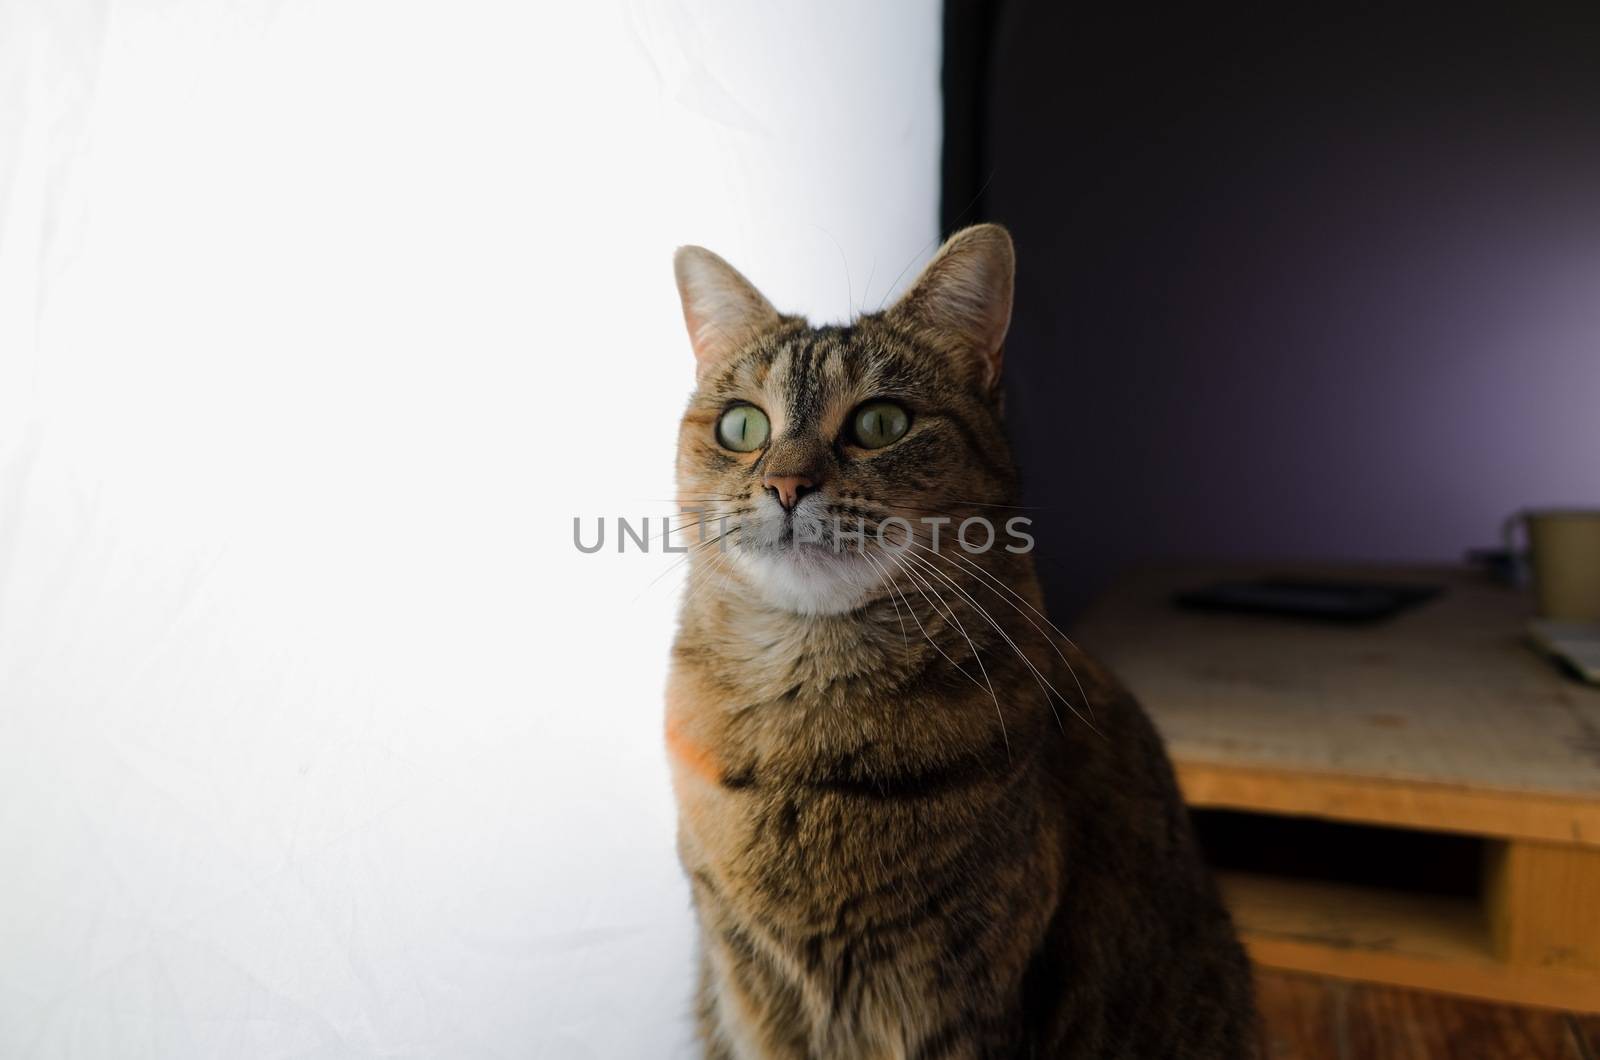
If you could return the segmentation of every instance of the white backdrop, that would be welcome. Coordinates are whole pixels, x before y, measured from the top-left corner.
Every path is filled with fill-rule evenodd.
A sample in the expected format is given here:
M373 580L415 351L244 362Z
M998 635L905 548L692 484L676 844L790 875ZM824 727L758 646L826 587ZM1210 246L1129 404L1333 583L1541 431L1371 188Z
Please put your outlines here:
M13 1058L653 1057L687 1055L691 930L659 737L660 694L677 588L668 557L577 553L571 518L663 513L676 419L693 375L669 271L672 246L692 240L724 252L785 307L832 319L877 303L931 251L937 223L938 3L530 3L525 0L0 0L0 1057Z

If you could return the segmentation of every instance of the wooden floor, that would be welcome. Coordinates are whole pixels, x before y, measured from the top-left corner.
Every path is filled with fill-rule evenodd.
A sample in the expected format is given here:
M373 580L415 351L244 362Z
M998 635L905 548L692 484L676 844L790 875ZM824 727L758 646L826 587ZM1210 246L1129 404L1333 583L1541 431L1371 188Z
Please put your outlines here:
M1258 972L1258 1003L1264 1022L1265 1056L1269 1060L1600 1060L1600 1018L1463 1000L1442 995L1264 970Z

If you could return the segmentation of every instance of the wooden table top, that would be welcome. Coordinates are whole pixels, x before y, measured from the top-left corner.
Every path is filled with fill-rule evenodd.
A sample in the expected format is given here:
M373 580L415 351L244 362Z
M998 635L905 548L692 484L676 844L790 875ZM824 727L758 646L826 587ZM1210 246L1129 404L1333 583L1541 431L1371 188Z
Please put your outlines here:
M1138 696L1166 738L1192 801L1249 806L1256 798L1238 787L1245 777L1274 778L1298 784L1308 777L1328 782L1304 807L1293 797L1283 810L1518 835L1568 842L1600 843L1600 690L1570 679L1528 647L1522 628L1532 609L1527 596L1462 568L1341 568L1276 565L1146 568L1126 577L1092 606L1071 632L1078 643L1110 665ZM1395 616L1369 624L1336 624L1297 619L1181 610L1171 603L1174 592L1263 575L1304 575L1443 584L1443 594ZM1348 805L1353 784L1404 785L1427 796L1528 795L1557 810L1556 818L1473 825L1477 804L1468 796L1436 820L1431 811L1366 810Z

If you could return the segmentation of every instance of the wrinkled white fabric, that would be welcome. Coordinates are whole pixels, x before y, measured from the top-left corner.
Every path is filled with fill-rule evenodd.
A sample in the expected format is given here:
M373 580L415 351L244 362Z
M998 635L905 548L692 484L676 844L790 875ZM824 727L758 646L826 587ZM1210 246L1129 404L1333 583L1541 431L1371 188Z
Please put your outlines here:
M763 286L780 308L836 319L904 284L936 237L939 4L531 3L381 0L0 0L0 1056L8 1058L646 1058L689 1055L692 925L672 845L673 812L660 743L660 694L679 579L671 556L577 552L571 520L667 512L675 425L693 375L668 261L678 242L711 245Z

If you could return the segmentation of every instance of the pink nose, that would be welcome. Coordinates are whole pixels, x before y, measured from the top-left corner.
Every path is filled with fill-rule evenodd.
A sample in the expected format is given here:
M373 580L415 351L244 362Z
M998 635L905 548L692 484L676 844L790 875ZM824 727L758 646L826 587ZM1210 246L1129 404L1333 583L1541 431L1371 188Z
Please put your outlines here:
M792 510L803 496L815 488L814 478L804 475L769 474L763 477L763 486L772 493L786 511Z

